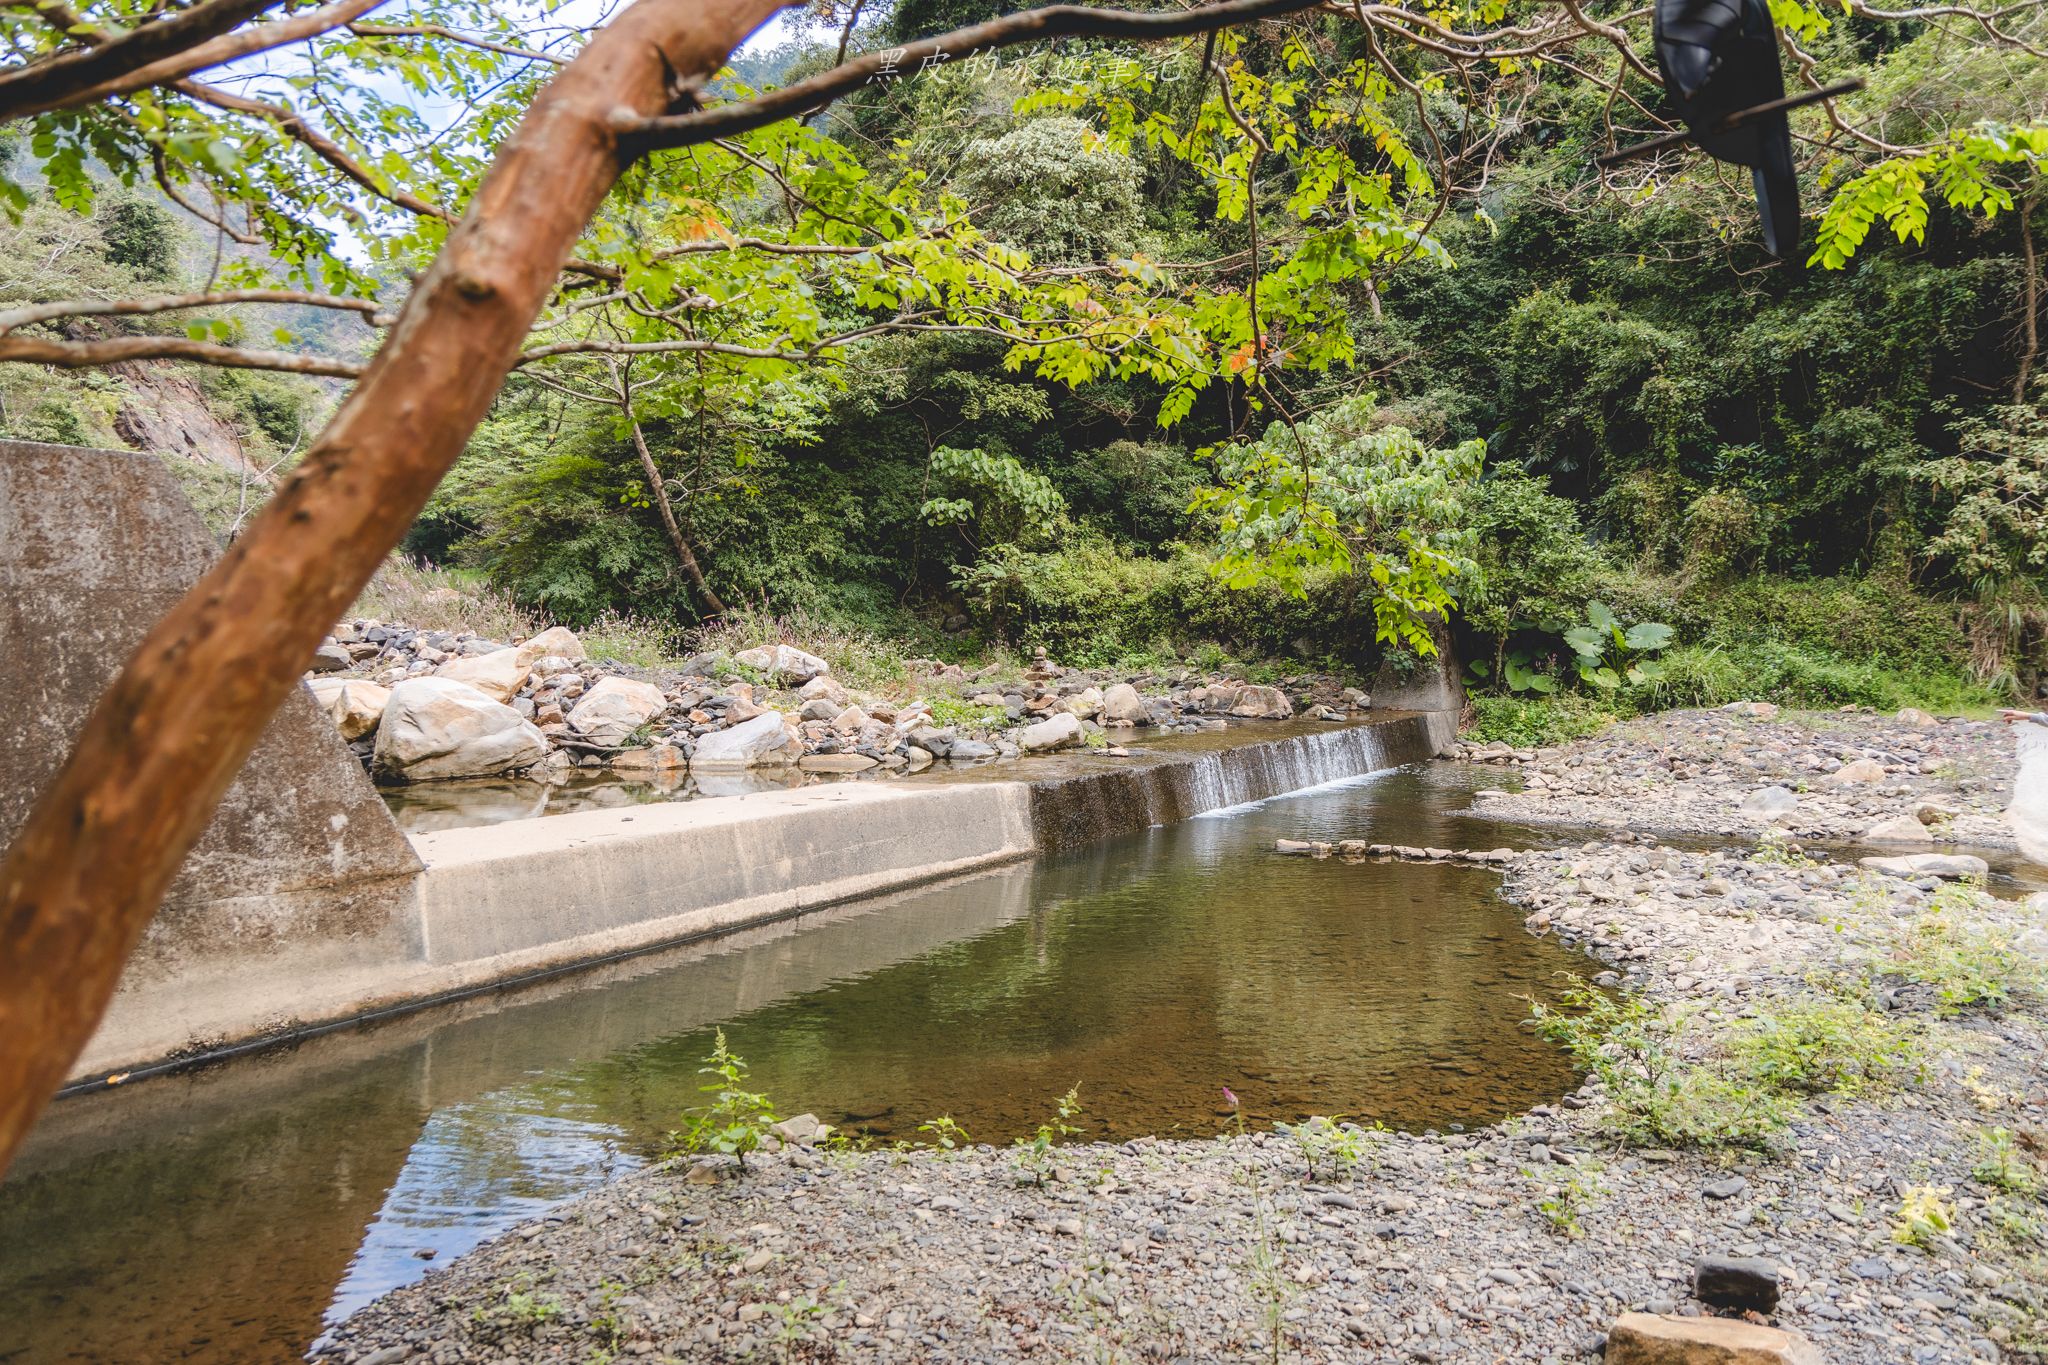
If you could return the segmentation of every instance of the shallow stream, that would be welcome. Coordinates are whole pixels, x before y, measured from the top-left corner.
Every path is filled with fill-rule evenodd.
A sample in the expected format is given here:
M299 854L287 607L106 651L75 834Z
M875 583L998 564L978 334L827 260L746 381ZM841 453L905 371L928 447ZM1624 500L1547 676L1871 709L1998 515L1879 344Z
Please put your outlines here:
M557 1202L650 1160L698 1096L699 1068L718 1024L779 1107L893 1141L946 1114L980 1141L1003 1143L1050 1117L1059 1094L1078 1084L1086 1138L1215 1134L1227 1121L1221 1088L1235 1090L1254 1125L1328 1112L1409 1128L1490 1122L1573 1087L1565 1059L1518 1027L1526 1002L1588 960L1524 933L1486 870L1453 865L1347 864L1275 856L1275 838L1350 838L1453 847L1562 843L1569 832L1508 828L1458 814L1498 774L1436 763L1277 798L1043 858L313 1040L294 1049L57 1104L0 1192L0 1361L294 1361L323 1325Z

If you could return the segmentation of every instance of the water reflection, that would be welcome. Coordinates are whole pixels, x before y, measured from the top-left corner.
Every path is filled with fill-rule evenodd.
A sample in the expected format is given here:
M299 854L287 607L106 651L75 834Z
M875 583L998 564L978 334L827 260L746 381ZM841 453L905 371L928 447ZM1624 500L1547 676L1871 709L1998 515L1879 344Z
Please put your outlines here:
M1056 1094L1079 1082L1090 1136L1216 1132L1220 1086L1232 1087L1256 1122L1326 1111L1408 1125L1484 1122L1569 1087L1563 1059L1516 1027L1522 995L1547 991L1554 971L1583 961L1521 933L1482 870L1446 865L1356 867L1273 856L1274 837L1358 837L1443 845L1522 841L1454 810L1491 775L1436 765L1167 828L552 983L313 1041L295 1051L57 1105L0 1193L0 1290L22 1309L0 1319L0 1360L294 1360L329 1316L415 1277L501 1228L647 1159L697 1096L699 1062L719 1022L781 1104L892 1138L948 1112L980 1140L1005 1141L1046 1117Z

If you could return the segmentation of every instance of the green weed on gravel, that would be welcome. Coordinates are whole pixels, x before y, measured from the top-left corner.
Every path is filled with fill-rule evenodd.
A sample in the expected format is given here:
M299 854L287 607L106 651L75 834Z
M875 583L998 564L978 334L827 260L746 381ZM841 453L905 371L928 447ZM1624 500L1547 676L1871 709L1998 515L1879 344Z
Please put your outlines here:
M1797 1115L1801 1099L1824 1094L1854 1096L1900 1084L1921 1075L1925 1058L1924 1031L1912 1021L1894 1019L1850 997L1813 992L1767 1002L1751 1018L1711 1025L1697 1008L1659 1005L1640 995L1611 996L1573 977L1555 1006L1532 1001L1532 1021L1542 1035L1559 1044L1602 1084L1608 1127L1627 1143L1674 1147L1753 1147L1765 1145Z

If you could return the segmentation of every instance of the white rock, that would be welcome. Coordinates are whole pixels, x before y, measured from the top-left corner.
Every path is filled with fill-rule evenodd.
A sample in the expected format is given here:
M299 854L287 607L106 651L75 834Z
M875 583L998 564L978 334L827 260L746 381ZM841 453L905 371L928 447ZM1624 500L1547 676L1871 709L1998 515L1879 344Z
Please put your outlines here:
M1792 814L1798 809L1799 799L1791 790L1778 786L1767 786L1758 790L1743 801L1739 809L1742 815L1774 821Z
M789 645L777 644L742 651L734 656L737 663L766 673L786 685L803 684L829 672L829 666L823 659Z
M361 679L330 678L316 678L308 683L317 703L337 726L345 740L353 740L376 729L390 697L389 689Z
M633 733L664 710L667 701L660 689L650 684L619 677L605 677L585 693L568 716L568 724L579 736L595 744L614 746L624 744Z
M1280 689L1268 686L1248 685L1239 691L1233 705L1229 709L1229 714L1243 718L1288 719L1294 715L1293 704Z
M1908 707L1900 710L1895 717L1896 721L1922 728L1934 728L1940 723L1933 715L1919 708Z
M1930 846L1935 842L1927 827L1911 814L1903 814L1881 821L1867 829L1862 836L1863 842L1913 846Z
M378 727L373 767L386 778L413 781L494 775L530 767L548 755L547 742L539 730L513 710L465 683L444 676L408 679L393 688Z
M785 766L801 756L801 744L790 735L781 713L770 711L732 727L706 735L698 740L691 761L692 769L719 768L727 769L760 766Z
M1864 758L1846 764L1831 775L1828 780L1835 785L1870 784L1883 781L1886 775L1883 764L1874 759Z
M556 626L540 632L516 647L517 658L529 667L539 660L552 654L573 662L587 659L587 654L578 636L566 627Z
M1016 734L1016 742L1024 752L1049 751L1080 744L1084 732L1080 720L1070 712L1060 711L1046 719L1025 727Z
M1128 683L1115 683L1103 694L1101 715L1105 723L1132 725L1142 722L1147 714L1147 709L1137 689Z
M437 668L434 675L470 685L498 702L507 702L517 693L529 675L531 665L520 660L518 650L507 648L476 656L455 658Z
M849 699L846 689L830 676L821 674L807 682L799 689L798 695L805 700L823 700L843 708Z

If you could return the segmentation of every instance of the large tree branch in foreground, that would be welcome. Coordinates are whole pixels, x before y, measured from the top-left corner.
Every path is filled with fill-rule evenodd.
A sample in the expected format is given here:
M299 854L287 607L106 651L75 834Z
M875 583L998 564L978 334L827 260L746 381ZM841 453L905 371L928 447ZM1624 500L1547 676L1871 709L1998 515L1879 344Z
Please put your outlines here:
M278 4L280 0L205 0L165 19L150 21L86 48L63 53L0 73L0 120L17 118L90 97L86 92L229 33L252 17Z
M347 609L459 455L500 388L570 251L626 164L609 121L621 109L652 115L670 106L680 84L706 79L785 0L641 0L598 34L534 101L362 379L283 485L224 556L152 631L90 713L67 762L43 794L0 868L0 1171L97 1027L130 951L220 800L327 629Z
M1227 0L1223 3L1185 10L1146 12L1057 5L1024 11L884 51L871 52L832 69L754 99L651 119L623 111L614 118L614 127L638 150L685 146L736 135L806 113L861 88L884 74L912 74L928 60L1049 39L1078 36L1154 40L1192 35L1316 8L1323 0Z

